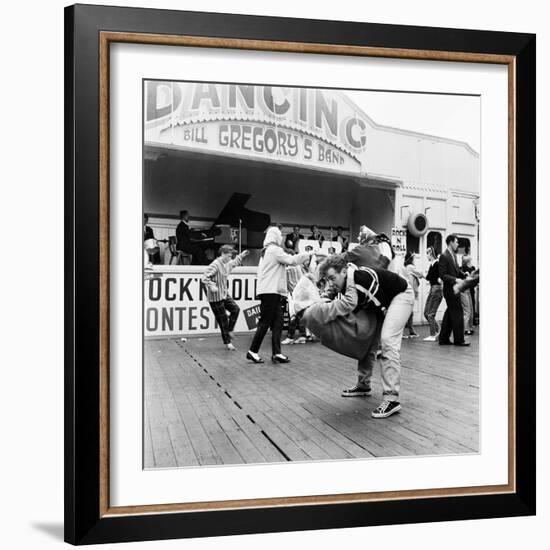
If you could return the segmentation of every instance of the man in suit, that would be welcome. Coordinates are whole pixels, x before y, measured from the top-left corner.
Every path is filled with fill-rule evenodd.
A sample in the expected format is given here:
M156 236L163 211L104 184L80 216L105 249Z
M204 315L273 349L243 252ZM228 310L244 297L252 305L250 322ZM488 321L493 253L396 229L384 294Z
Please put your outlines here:
M293 250L298 253L298 241L305 238L303 236L300 232L300 227L294 225L293 232L288 235L285 240L285 244L286 248Z
M192 255L192 265L205 265L209 263L207 259L204 251L197 241L205 237L205 234L197 231L192 230L189 226L189 214L187 210L182 210L180 213L180 220L181 220L176 229L177 250L183 251Z
M463 308L462 310L459 286L460 280L465 278L465 274L459 270L456 254L458 247L458 237L454 234L450 234L446 239L447 249L440 255L439 262L439 277L443 282L443 295L447 304L447 308L444 314L439 337L439 345L451 345L450 338L451 330L453 334L453 344L457 346L469 346L470 342L465 342L464 337Z

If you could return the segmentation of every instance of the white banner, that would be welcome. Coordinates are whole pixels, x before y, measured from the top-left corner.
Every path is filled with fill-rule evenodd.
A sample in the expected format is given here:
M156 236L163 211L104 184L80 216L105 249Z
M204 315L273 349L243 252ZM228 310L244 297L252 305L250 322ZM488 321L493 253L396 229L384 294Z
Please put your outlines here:
M219 329L207 299L206 289L201 281L206 266L156 266L151 270L146 270L144 276L144 315L143 324L145 337L153 337L188 336L217 334ZM259 301L256 297L256 267L236 267L229 277L229 292L241 309L234 332L246 332L255 330L259 314Z

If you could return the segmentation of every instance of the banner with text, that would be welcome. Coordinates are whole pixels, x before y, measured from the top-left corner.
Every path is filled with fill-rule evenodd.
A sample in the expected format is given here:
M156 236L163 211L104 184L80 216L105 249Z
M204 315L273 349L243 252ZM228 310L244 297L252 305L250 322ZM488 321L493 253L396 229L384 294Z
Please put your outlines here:
M361 158L367 146L366 139L367 121L360 111L341 91L227 84L150 81L145 84L145 145L181 149L198 149L220 154L251 157L357 174L361 172Z
M201 280L203 270L199 267L193 272L146 272L144 284L144 337L173 336L186 336L219 334L219 329L208 302L206 289ZM229 276L229 292L241 309L234 332L245 332L255 330L259 316L259 301L256 297L256 269L238 268Z

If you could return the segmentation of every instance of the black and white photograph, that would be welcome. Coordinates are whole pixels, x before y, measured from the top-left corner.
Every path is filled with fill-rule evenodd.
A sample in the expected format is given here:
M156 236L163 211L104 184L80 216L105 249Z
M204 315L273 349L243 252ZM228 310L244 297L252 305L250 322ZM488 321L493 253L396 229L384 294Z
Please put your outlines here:
M264 83L143 79L143 180L142 184L143 264L143 468L153 469L316 461L479 454L480 366L480 213L481 209L480 102L479 95L281 86Z

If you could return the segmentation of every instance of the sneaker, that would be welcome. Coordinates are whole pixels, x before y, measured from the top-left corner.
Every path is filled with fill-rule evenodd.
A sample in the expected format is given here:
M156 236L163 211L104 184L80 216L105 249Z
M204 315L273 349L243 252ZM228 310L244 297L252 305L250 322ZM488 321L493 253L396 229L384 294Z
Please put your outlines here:
M409 338L418 338L419 336L419 334L415 332L409 334Z
M306 342L306 337L301 336L294 340L294 344L305 344Z
M311 335L307 336L306 337L306 342L310 343L314 343L318 342L318 340L315 336Z
M385 418L401 410L401 404L397 401L392 401L384 400L372 413L372 417L377 418Z
M290 359L286 356L282 354L277 354L272 356L272 362L275 363L289 363L290 361Z
M360 386L356 384L355 386L342 390L341 396L346 397L350 397L367 396L371 394L371 389Z
M227 345L226 343L226 349L229 351L236 351L237 349L232 343L228 343Z
M403 334L402 337L402 339L407 339L410 337L407 335Z
M283 345L288 345L293 344L295 343L293 339L288 337L280 343Z
M437 338L434 334L434 336L429 336L423 339L423 341L426 341L433 342L437 340Z
M255 363L262 363L264 362L262 358L256 353L252 352L249 350L246 355L246 358L254 362Z

